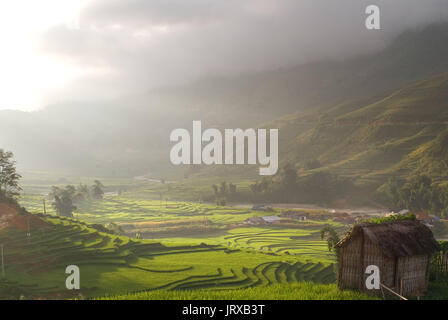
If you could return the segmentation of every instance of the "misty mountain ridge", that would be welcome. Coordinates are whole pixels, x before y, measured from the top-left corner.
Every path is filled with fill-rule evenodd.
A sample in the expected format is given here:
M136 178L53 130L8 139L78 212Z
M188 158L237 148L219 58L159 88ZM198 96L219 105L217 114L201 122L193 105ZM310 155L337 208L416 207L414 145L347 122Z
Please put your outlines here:
M20 168L43 169L68 169L95 173L100 175L129 176L149 172L182 172L169 163L169 132L176 128L190 128L193 120L202 120L204 127L230 128L258 126L263 123L280 127L281 149L287 139L288 150L284 154L280 148L280 162L293 161L299 166L307 159L319 159L331 169L343 168L338 163L345 160L337 157L338 152L334 151L334 160L330 159L329 150L320 150L319 145L325 145L325 140L313 147L308 140L327 135L321 132L328 122L337 123L387 115L387 105L379 103L382 97L396 103L395 91L411 83L448 71L448 24L444 23L402 33L384 51L343 61L327 61L312 63L290 68L230 78L208 79L182 87L153 90L146 94L119 100L109 103L70 103L52 106L36 112L0 111L0 147L15 152ZM352 129L339 124L340 135L334 137L348 138ZM427 119L440 119L440 114L428 112ZM431 137L440 131L434 127ZM402 157L397 156L394 161L402 162ZM347 161L348 168L355 162ZM362 148L362 139L357 147ZM424 144L432 141L423 139ZM403 89L405 93L410 94L409 90ZM381 107L384 113L378 112Z

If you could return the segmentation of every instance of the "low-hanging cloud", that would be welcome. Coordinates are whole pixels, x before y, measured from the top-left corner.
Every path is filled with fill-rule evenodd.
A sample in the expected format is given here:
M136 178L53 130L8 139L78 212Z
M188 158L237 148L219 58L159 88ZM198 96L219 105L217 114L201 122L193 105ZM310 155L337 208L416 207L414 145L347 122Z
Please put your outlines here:
M85 72L65 92L61 89L57 97L88 96L92 99L110 97L111 93L119 95L152 88L183 83L203 77L232 75L290 66L323 59L340 59L381 49L395 36L406 29L423 26L433 22L446 20L448 16L448 2L444 0L347 0L330 1L324 0L244 0L94 0L87 3L81 12L80 29L71 29L64 26L53 27L44 34L39 43L41 49L48 53L69 61ZM365 9L370 3L380 6L382 31L369 31L364 27Z

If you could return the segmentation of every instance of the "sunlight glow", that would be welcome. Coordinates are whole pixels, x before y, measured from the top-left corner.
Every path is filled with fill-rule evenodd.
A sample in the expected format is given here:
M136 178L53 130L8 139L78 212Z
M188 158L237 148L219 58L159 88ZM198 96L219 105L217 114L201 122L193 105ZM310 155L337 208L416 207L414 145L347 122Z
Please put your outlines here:
M80 72L76 67L40 51L36 43L44 31L53 26L63 24L69 28L79 28L79 13L85 1L81 0L10 0L0 2L0 61L0 109L32 110L41 107L46 102L42 99L46 91L55 89L61 86Z

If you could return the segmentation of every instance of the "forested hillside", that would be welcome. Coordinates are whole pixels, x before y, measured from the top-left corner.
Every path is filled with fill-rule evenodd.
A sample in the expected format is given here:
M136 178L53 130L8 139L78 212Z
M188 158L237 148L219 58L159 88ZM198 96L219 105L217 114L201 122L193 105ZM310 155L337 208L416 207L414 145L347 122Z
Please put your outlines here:
M352 177L361 182L381 182L390 177L420 173L443 179L447 178L446 161L448 106L448 74L442 74L405 87L391 94L365 104L361 107L355 109L353 103L340 104L323 112L317 112L305 116L299 115L283 118L274 123L280 127L282 141L281 152L288 154L283 160L294 163L305 171L329 170L337 174ZM308 167L311 162L314 166Z

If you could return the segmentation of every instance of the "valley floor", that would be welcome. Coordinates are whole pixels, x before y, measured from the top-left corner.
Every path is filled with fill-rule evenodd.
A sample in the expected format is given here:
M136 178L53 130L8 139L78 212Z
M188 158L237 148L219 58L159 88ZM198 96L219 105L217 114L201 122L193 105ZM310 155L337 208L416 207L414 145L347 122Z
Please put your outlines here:
M31 223L29 236L25 230L8 228L0 232L0 243L4 244L6 262L6 275L0 286L0 299L90 299L94 298L113 299L367 299L374 298L354 291L341 291L336 287L335 259L334 254L328 251L327 243L320 238L320 230L325 226L332 226L343 233L347 225L324 218L255 225L245 223L246 219L271 215L279 215L282 210L267 212L254 211L247 207L218 207L214 205L193 202L152 200L146 196L145 191L128 191L121 194L107 194L103 200L92 201L78 206L73 218L57 217L49 203L46 207L47 214L43 214L43 201L49 186L35 183L26 190L21 202L33 215L45 222L46 226ZM69 265L78 265L81 273L81 290L75 292L65 289L66 274L64 269ZM120 226L125 234L121 235L107 233L104 227L111 223ZM309 213L319 215L323 209L305 209Z

